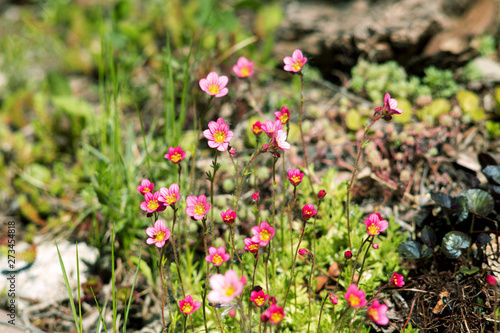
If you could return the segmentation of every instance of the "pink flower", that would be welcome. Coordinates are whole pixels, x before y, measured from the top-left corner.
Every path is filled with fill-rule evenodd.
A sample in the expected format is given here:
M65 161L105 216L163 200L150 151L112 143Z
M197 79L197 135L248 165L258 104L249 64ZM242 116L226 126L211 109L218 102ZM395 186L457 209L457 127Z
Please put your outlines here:
M231 255L227 253L224 247L220 247L216 249L215 247L211 247L207 250L209 251L209 255L205 257L205 261L213 263L215 266L219 266L230 259Z
M259 136L262 132L263 130L263 126L260 121L256 121L252 126L252 131L255 135Z
M188 216L190 216L196 220L200 220L204 218L205 214L209 211L211 206L207 203L207 199L205 195L201 195L198 197L191 195L186 198L187 207L185 211Z
M260 243L258 244L263 247L267 245L274 236L275 234L275 228L271 227L266 221L263 221L259 226L255 226L251 229L253 236L251 240L256 243Z
M252 290L250 299L256 306L260 307L263 306L265 302L269 297L269 295L266 295L263 290L259 290L261 291L253 291Z
M281 120L279 121L283 124L285 124L289 121L290 117L290 114L289 109L285 106L283 106L280 111L278 111L274 112L275 118L276 116L275 120Z
M150 237L145 241L150 245L154 243L158 248L164 247L165 243L169 238L171 234L171 232L166 226L163 220L160 219L155 222L153 227L148 227L146 230L147 235Z
M405 285L404 278L404 276L399 274L396 273L398 272L394 272L390 280L389 279L389 284L393 287L401 287Z
M173 147L169 147L168 152L168 153L164 155L164 158L168 159L175 164L177 164L184 159L184 158L186 154L179 145L175 148Z
M181 312L182 312L186 314L190 314L196 311L200 308L201 304L199 301L194 301L191 295L186 295L185 299L179 301L179 305Z
M245 238L244 241L245 245L246 245L244 249L252 253L257 253L259 249L259 243L261 242L256 242L252 241L252 238Z
M148 213L165 211L166 207L161 203L159 203L159 199L160 193L159 191L152 193L148 192L144 193L145 201L140 204L140 208Z
M252 198L254 201L258 201L260 197L259 195L259 191L256 191L258 192L252 194Z
M137 190L142 194L145 195L145 193L150 193L153 191L154 187L154 183L151 183L148 179L144 179L141 181L141 185L137 186Z
M229 131L229 126L225 122L223 118L218 118L217 122L210 121L208 125L209 129L205 130L203 134L208 140L208 144L210 148L216 148L220 151L225 151L228 147L229 141L233 139L234 135L233 131Z
M280 120L276 120L275 122L270 121L266 121L266 122L262 127L262 128L267 135L271 138L274 136L275 132L277 132L280 130L282 130L282 124Z
M337 297L333 294L329 292L328 295L329 293L329 299L332 304L335 305L339 302L338 301Z
M302 181L304 176L304 172L303 174L298 168L294 170L289 169L288 172L288 177L291 184L295 186L299 185Z
M353 255L351 251L347 250L346 252L345 250L344 256L347 260L348 259L352 258Z
M375 113L382 112L382 116L384 120L388 120L387 121L392 119L392 115L396 114L400 114L404 112L404 111L397 108L398 104L397 100L391 98L389 93L386 93L384 99L384 106L382 107L377 107Z
M495 286L495 287L497 286L497 282L496 278L492 275L487 275L486 278L486 282L491 286Z
M211 276L209 280L212 290L208 295L208 300L215 303L229 303L242 293L246 279L239 279L237 273L233 270L228 270L225 275L219 274L215 274Z
M307 61L307 57L303 57L301 50L297 49L293 51L292 57L287 56L283 59L285 64L284 69L285 71L294 72L300 72L303 66Z
M275 304L272 304L268 310L264 313L264 316L273 324L279 324L285 316L284 309Z
M268 302L270 305L275 304L277 304L277 300L275 296L270 296Z
M359 289L358 288L356 284L351 284L348 288L344 296L350 306L354 308L366 306L367 302L365 298L365 293L363 290Z
M225 224L230 224L234 223L236 216L236 212L235 212L230 209L229 209L225 212L221 212L220 214Z
M312 217L317 214L318 211L314 209L314 205L312 204L306 204L308 205L304 205L302 209L302 215L304 219L304 220L308 220Z
M370 235L375 236L386 230L388 227L388 222L384 220L382 220L382 218L380 214L376 213L377 214L370 214L368 219L365 219L365 224L367 228L367 233Z
M228 89L224 87L228 84L228 76L220 76L220 78L216 72L212 72L208 74L206 79L204 78L199 81L199 85L201 89L211 96L220 97L224 96L228 93Z
M230 148L229 152L231 155L235 155L236 152L233 146L232 148Z
M238 77L243 78L253 75L253 71L254 63L250 61L244 57L240 57L237 62L237 64L233 66L233 71L235 72Z
M287 141L286 143L287 136L286 132L282 130L280 130L273 136L272 143L275 147L280 149L284 151L288 150L292 147L291 146Z
M383 304L380 304L378 300L374 300L376 301L373 301L372 305L367 308L368 316L368 317L376 323L380 325L386 325L389 323L389 319L386 315L386 313L388 309L387 305Z
M325 190L320 190L317 195L319 199L323 199L326 195L327 194Z
M372 245L371 245L373 249L377 250L379 247L380 246L376 243L372 243Z
M158 201L163 202L166 206L175 204L179 199L180 197L179 187L178 185L174 183L175 184L171 184L169 188L160 188L159 193L160 191L160 197L159 195Z
M308 256L312 258L313 256L313 254L311 252L304 248L300 248L298 252L301 256Z

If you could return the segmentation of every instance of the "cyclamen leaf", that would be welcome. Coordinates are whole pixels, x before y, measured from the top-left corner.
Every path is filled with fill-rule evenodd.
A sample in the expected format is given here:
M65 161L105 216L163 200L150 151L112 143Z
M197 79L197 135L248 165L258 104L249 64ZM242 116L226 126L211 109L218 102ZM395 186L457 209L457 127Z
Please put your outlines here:
M421 258L421 252L423 247L420 243L413 241L406 241L408 242L401 243L398 247L397 252L403 257L407 259L417 259Z
M488 166L482 170L483 173L490 178L495 182L498 184L500 184L500 166L498 165L490 165Z
M430 227L426 225L423 229L421 233L421 236L422 240L427 247L432 248L434 248L436 244L436 235L433 229Z
M494 208L494 200L492 196L487 192L483 190L479 189L470 189L465 192L465 196L467 199L467 203L469 210L470 210L481 215L488 215Z
M470 237L466 234L462 232L456 231L451 231L446 234L442 241L442 246L443 252L448 258L455 259L459 258L462 254L461 250L469 247L471 242Z

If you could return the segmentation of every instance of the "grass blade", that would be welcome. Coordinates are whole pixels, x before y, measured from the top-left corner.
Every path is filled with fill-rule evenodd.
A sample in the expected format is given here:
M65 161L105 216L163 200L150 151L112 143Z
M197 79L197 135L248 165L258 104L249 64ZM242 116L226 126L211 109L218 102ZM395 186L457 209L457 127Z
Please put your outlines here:
M126 326L131 303L133 295L133 293L138 274L142 256L142 247L141 245L139 256L139 260L135 274L134 279L130 293L129 299L125 310L124 320L123 329L123 333L127 332L126 331Z

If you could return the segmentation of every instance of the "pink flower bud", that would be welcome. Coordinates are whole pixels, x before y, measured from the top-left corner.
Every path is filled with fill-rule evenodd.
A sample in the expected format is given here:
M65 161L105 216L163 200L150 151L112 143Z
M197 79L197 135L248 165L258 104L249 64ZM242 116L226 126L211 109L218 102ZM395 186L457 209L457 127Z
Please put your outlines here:
M231 155L235 155L235 149L232 147L229 151L229 152Z
M320 190L317 196L318 196L319 199L323 199L326 195L327 194L325 190Z
M337 297L333 294L329 292L329 299L332 304L336 305L338 302L338 301Z
M351 251L347 250L349 251L345 251L344 255L346 259L348 259L352 258L352 254L353 255Z
M254 201L258 201L260 197L259 195L259 191L256 191L258 192L252 194L252 198Z
M379 245L376 243L372 243L372 248L377 249L379 248Z
M307 255L309 253L306 249L302 248L300 249L299 249L298 253L303 256Z
M497 282L496 278L492 275L487 275L486 277L486 281L489 285L494 286L496 287L497 283Z
M276 304L277 302L276 297L274 296L270 296L268 301L270 305L271 304Z

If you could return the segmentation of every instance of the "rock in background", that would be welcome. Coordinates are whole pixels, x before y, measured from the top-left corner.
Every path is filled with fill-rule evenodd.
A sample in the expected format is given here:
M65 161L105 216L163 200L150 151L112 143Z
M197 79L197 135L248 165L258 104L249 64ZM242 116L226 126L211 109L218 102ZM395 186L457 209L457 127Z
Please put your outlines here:
M298 1L288 3L285 7L285 18L278 32L278 40L275 50L277 56L282 57L291 54L295 48L301 48L310 60L312 65L318 67L325 78L333 78L338 70L348 72L356 64L359 57L375 62L395 60L407 69L408 73L421 74L424 68L433 65L440 67L455 68L463 65L477 55L477 37L487 33L495 36L500 33L500 0L371 0L338 0L336 1Z

